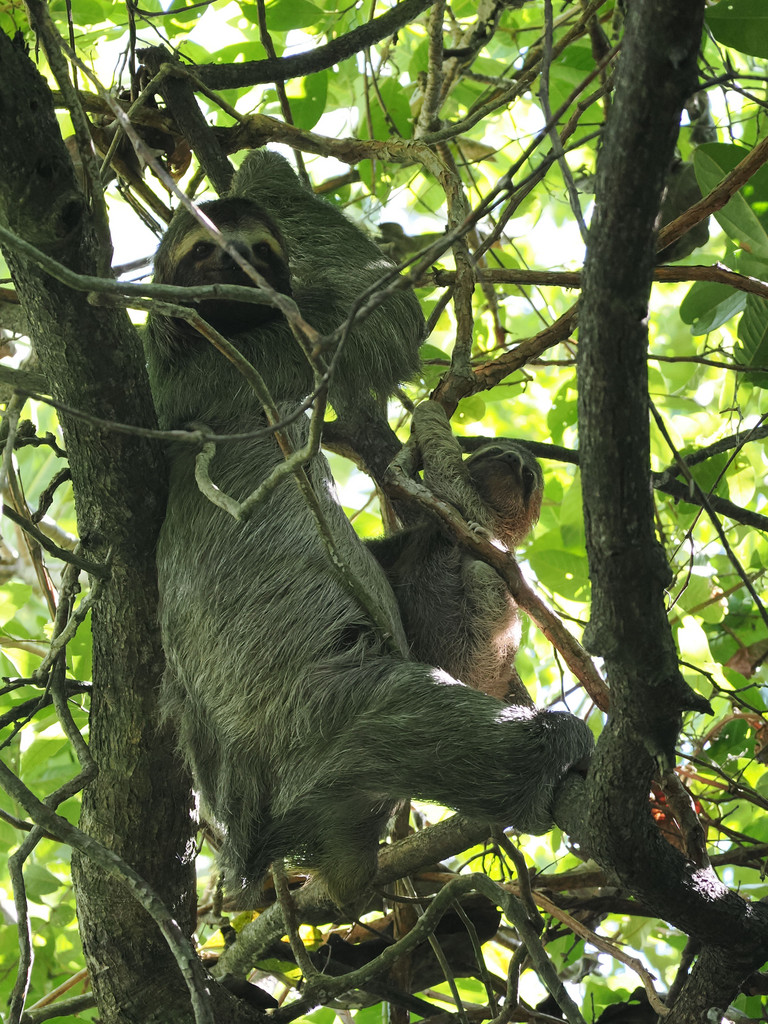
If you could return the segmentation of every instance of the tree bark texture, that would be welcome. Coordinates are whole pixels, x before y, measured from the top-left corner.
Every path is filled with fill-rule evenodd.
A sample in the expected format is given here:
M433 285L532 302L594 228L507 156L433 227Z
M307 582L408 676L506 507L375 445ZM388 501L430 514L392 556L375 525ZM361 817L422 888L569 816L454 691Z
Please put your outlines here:
M696 87L696 63L702 32L704 0L634 0L627 4L627 20L615 89L598 166L595 213L589 234L580 317L578 362L580 456L588 554L593 593L592 617L585 635L586 647L604 658L611 691L611 713L587 781L589 820L582 841L597 860L662 917L700 939L706 948L668 1021L704 1020L710 1006L728 1006L742 979L768 956L768 908L748 903L721 884L713 872L689 863L662 839L651 818L648 803L649 784L656 768L671 767L683 711L707 706L682 680L663 598L670 574L655 536L649 458L650 447L646 317L655 253L654 224L677 136L683 103Z
M60 415L72 474L79 529L85 557L110 565L111 573L93 610L93 689L89 743L99 773L83 792L81 828L118 853L156 889L188 934L193 930L195 908L194 827L189 779L176 761L172 738L157 725L156 692L164 664L157 620L154 548L165 505L166 471L159 445L93 425L74 415ZM89 207L79 188L54 115L50 91L21 46L0 32L0 218L10 229L74 271L96 274L97 254ZM99 418L146 426L155 424L140 340L124 311L89 306L85 294L72 291L9 247L3 251L26 315L33 346L55 399ZM81 935L100 1016L105 1023L192 1021L188 989L156 925L128 892L82 857L72 857ZM220 1020L236 1020L230 1007Z

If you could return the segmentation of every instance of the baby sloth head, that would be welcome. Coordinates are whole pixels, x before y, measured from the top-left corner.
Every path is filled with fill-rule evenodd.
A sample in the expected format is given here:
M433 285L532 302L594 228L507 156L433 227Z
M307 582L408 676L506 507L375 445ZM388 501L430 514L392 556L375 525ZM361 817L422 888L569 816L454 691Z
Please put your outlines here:
M155 282L190 287L219 284L256 287L253 281L212 236L185 208L176 213L158 249L155 259ZM201 204L200 208L214 223L231 247L277 291L290 296L291 292L287 250L279 230L270 217L250 200L233 197ZM227 336L251 330L281 315L273 305L241 302L221 298L204 300L194 304L203 318L219 331Z
M477 491L494 517L494 534L511 549L518 545L529 532L538 519L540 511L543 491L543 477L540 465L527 449L512 442L495 441L484 446L471 455L466 464Z

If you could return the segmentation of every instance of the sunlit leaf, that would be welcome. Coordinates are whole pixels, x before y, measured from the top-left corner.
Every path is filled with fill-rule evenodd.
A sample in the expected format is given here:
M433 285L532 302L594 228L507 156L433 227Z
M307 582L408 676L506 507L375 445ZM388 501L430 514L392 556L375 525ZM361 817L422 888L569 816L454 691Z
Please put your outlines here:
M679 309L681 320L691 325L691 335L702 335L714 330L726 323L743 310L746 304L746 294L724 284L709 282L694 282Z
M5 583L0 591L0 625L4 625L16 616L19 610L25 606L31 597L32 589L29 585L11 581Z
M268 31L287 32L293 29L301 29L315 24L321 17L321 13L317 6L308 0L274 0L264 6ZM258 8L256 4L240 3L243 14L258 25Z
M763 258L768 258L768 234L744 194L740 192L733 195L723 208L715 212L715 216L725 232L738 245ZM698 182L703 194L712 190L749 152L743 147L717 143L708 143L697 148L694 154L694 165ZM750 179L749 186L752 203L768 201L768 169L763 168L761 173L757 173Z
M721 0L721 2L708 9L706 15L706 22L716 40L725 45L757 57L768 57L768 10L763 0Z
M286 84L286 90L289 100L294 123L298 127L308 130L314 128L324 111L326 106L328 73L324 71L302 78L298 78Z
M746 365L758 368L762 371L749 374L748 379L760 387L768 387L768 301L758 296L750 294L747 298L746 307L739 324L738 332L739 344L737 348L737 358Z

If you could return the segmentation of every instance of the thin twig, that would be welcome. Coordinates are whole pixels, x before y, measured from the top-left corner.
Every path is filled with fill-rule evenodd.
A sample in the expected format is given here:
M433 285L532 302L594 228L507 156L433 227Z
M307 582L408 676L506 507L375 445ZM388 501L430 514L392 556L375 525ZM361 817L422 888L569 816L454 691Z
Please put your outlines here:
M549 76L552 62L553 40L553 21L552 0L544 0L544 18L545 26L542 65L539 77L539 96L543 113L550 128L549 134L555 156L561 171L568 195L569 203L580 232L583 244L587 244L587 227L585 223L577 190L570 168L566 160L562 141L553 120L549 97Z
M10 796L22 806L36 824L88 858L109 876L127 886L140 904L150 915L160 929L183 975L191 996L196 1024L214 1024L213 1013L208 995L208 981L194 949L173 915L154 890L136 871L114 852L74 826L45 803L39 800L5 764L0 761L0 784Z
M768 627L768 612L756 591L752 582L730 546L719 518L716 514L709 496L705 494L693 476L685 461L677 450L655 405L651 403L651 412L658 428L673 455L680 471L685 478L692 494L707 513L717 533L725 553L753 600L756 608L766 627Z
M91 561L74 552L70 552L51 541L35 524L21 516L4 504L2 514L25 532L48 553L66 563L74 566L99 579L107 579L110 574L109 568Z
M565 925L586 942L624 964L636 973L642 982L652 1008L661 1017L666 1016L670 1011L657 993L653 984L653 979L640 960L627 954L616 945L593 931L560 908L537 888L535 898L538 904L550 915Z
M318 973L317 969L312 962L299 934L296 910L288 885L284 861L280 857L272 863L272 876L278 901L282 910L291 949L306 981L314 978Z
M274 1011L272 1018L275 1024L285 1024L320 1004L325 1005L345 992L365 988L368 982L388 970L395 962L421 942L434 928L438 920L454 901L471 892L479 892L501 907L504 913L513 924L525 946L539 976L562 1010L569 1024L585 1024L583 1017L565 989L545 951L540 938L528 919L527 911L518 899L484 874L462 875L447 884L437 895L411 931L385 950L371 963L337 978L320 975L311 983L307 985L304 997L287 1007Z

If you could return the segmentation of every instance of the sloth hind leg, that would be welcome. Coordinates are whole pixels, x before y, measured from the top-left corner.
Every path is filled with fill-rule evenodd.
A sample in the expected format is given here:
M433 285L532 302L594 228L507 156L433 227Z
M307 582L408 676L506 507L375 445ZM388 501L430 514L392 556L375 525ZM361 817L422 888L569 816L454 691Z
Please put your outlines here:
M343 804L326 817L326 831L324 839L313 860L313 865L335 903L342 909L355 909L360 897L370 885L377 871L379 842L394 808L390 805L371 814L370 806L357 810L348 804Z

